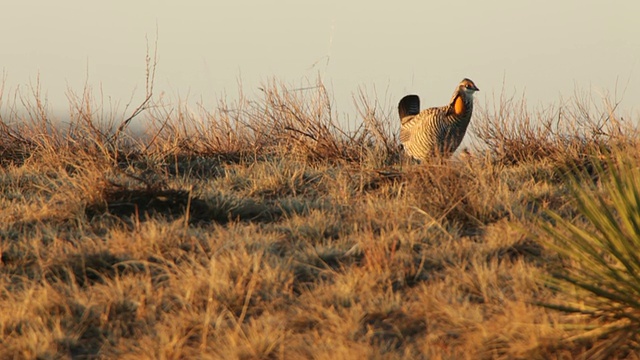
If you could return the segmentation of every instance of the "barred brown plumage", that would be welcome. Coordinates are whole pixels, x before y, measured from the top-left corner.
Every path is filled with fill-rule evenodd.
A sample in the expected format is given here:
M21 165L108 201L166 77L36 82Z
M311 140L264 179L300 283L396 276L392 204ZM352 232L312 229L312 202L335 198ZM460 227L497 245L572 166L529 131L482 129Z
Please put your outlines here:
M460 82L447 106L428 108L420 112L420 101L418 95L408 95L402 98L398 106L401 125L400 139L406 152L412 157L419 160L425 160L438 155L449 156L458 148L464 137L471 118L473 107L473 94L479 90L471 79L465 78Z

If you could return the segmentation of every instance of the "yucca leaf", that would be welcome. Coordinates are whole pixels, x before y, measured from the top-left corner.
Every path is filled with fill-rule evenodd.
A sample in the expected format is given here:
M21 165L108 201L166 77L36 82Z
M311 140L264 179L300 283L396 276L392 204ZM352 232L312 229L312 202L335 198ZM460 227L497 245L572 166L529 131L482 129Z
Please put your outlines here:
M638 181L640 174L637 166L620 157L595 164L596 172L602 183L601 189L582 185L591 183L591 177L567 176L567 182L581 217L575 219L585 219L589 227L581 226L553 212L547 213L555 225L545 222L540 225L549 238L542 239L546 246L571 261L545 282L554 289L575 298L580 303L541 304L548 308L570 313L581 313L605 322L600 328L583 334L590 337L607 337L608 341L598 343L589 350L588 358L606 358L622 345L637 350L640 345L635 340L640 334L640 247L640 186Z

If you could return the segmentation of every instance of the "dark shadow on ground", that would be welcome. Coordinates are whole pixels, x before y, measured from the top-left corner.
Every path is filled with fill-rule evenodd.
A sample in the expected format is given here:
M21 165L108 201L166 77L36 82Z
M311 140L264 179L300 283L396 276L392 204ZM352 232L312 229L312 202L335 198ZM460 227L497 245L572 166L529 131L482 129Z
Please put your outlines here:
M318 200L289 198L259 201L249 198L238 197L233 194L217 194L204 198L195 195L187 190L173 189L133 188L123 188L113 187L105 192L101 200L86 207L85 214L90 221L103 217L114 217L119 219L129 226L133 226L135 222L140 222L159 217L172 221L181 218L185 218L189 225L205 225L211 223L225 224L232 221L243 221L269 223L274 222L287 215L304 213L313 208L327 206Z

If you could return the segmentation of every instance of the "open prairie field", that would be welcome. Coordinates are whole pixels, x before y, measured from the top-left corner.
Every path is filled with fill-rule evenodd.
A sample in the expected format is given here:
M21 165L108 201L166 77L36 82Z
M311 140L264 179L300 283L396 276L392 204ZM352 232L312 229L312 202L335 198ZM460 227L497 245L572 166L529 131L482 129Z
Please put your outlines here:
M477 104L470 128L472 141L454 157L419 164L403 157L397 136L399 125L395 109L382 107L362 93L356 97L359 111L350 124L332 110L331 97L322 85L299 92L275 81L265 84L262 96L221 103L214 109L189 109L149 97L129 123L95 104L89 91L70 97L70 113L62 126L54 125L38 95L18 102L25 112L4 111L0 131L0 359L130 358L134 359L638 359L640 318L640 216L640 143L634 120L619 118L613 105L580 99L536 111L517 99L503 97L490 104ZM135 123L145 123L143 134L130 131Z

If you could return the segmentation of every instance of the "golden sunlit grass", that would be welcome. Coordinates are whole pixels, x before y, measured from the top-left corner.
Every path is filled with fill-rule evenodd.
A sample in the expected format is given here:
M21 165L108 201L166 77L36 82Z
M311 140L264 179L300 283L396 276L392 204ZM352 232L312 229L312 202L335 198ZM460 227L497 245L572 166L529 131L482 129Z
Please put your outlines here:
M605 243L574 242L577 226L590 231L622 221L624 235L630 234L622 204L638 211L637 175L639 143L631 124L621 123L613 113L595 114L573 111L531 113L507 98L477 111L472 122L481 145L449 160L419 164L403 159L395 135L398 125L391 109L381 109L362 94L357 98L362 125L349 128L340 122L322 83L299 91L274 81L266 84L261 98L249 99L241 94L235 103L220 102L215 109L175 108L149 97L134 114L148 122L143 135L135 136L128 129L129 121L101 117L93 108L90 92L73 97L69 127L54 127L38 97L27 104L30 116L25 120L14 113L0 122L0 309L0 358L329 359L565 359L595 357L615 343L611 358L634 358L637 336L637 304L630 292L619 302L606 302L625 286L637 293L637 274L623 274L638 267L636 255L619 260ZM632 172L609 176L611 154L624 159ZM626 326L592 336L584 333L619 320ZM636 192L611 193L611 183L635 183ZM578 286L579 290L551 281L553 275ZM575 310L579 302L584 317L556 309ZM635 194L634 203L624 203L628 194ZM614 211L602 212L612 202ZM622 242L627 248L638 243Z

